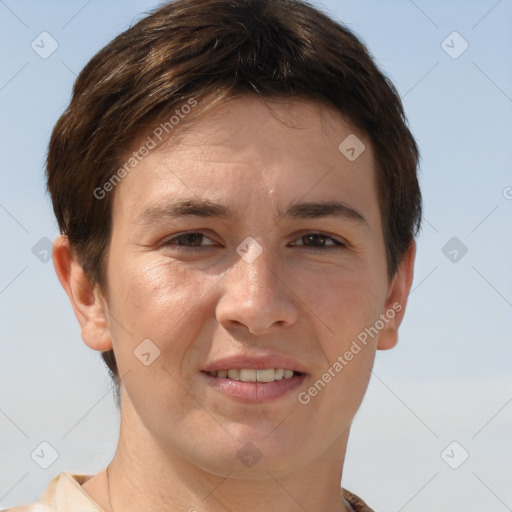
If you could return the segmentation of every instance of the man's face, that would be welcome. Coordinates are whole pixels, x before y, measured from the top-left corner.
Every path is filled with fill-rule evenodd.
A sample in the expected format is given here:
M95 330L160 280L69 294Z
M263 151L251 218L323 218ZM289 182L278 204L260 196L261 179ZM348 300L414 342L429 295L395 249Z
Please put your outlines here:
M387 278L383 229L376 191L374 158L369 140L357 132L366 149L352 162L337 148L354 130L338 113L324 107L296 102L272 105L273 115L263 101L244 96L214 111L185 132L176 144L171 141L147 155L116 188L112 214L113 230L107 258L109 329L122 381L122 422L143 443L156 443L167 452L212 473L242 477L267 470L281 475L331 453L338 458L351 423L366 390L379 337L368 335L366 345L354 341L386 312L390 284ZM174 204L223 205L225 216L218 209L171 215ZM234 379L259 377L256 371L275 368L277 372L261 372L259 378L274 382L243 382ZM344 203L329 213L319 203ZM286 379L281 369L300 372ZM342 356L342 369L332 367ZM320 379L316 393L308 391ZM343 357L352 348L353 358ZM330 369L331 379L321 377Z

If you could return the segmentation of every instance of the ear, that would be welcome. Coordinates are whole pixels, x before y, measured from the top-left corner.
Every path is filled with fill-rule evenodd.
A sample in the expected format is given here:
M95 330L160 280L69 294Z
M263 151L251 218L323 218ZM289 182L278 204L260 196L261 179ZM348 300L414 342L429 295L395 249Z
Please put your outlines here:
M108 325L108 313L106 303L100 292L98 287L94 287L80 264L71 248L69 241L66 236L58 236L54 242L53 247L53 262L59 280L70 300L76 317L80 325L82 338L86 345L95 350L104 351L112 349L112 342Z
M382 350L387 350L392 348L398 343L398 329L403 319L409 294L413 279L416 250L416 242L413 240L402 261L391 283L385 305L383 314L385 322L384 328L380 331L378 340L377 349Z

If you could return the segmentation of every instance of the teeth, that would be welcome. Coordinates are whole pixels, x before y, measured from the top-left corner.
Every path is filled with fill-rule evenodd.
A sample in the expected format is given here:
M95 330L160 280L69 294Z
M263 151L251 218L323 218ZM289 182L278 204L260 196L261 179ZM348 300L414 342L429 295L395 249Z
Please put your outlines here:
M285 373L284 369L278 369L274 370L274 372L275 376L274 377L275 380L279 380L283 378Z
M271 382L275 380L275 370L273 369L267 369L263 370L257 370L257 381L260 382Z
M258 374L257 370L251 369L240 369L239 372L239 379L240 381L249 382L255 382L257 379L257 374Z
M239 370L237 369L229 369L227 372L227 374L230 379L238 381L239 380Z
M278 368L280 369L264 369L260 370L252 369L235 369L219 370L215 372L211 372L212 375L218 378L228 378L235 381L252 382L271 382L283 379L290 379L295 375L293 370Z

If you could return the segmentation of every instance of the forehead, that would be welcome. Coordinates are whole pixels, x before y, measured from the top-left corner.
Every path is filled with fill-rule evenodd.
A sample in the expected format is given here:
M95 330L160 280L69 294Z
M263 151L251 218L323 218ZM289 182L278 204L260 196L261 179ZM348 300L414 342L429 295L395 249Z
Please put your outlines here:
M232 100L213 110L188 127L185 123L177 138L170 137L166 142L151 150L121 182L117 187L114 202L114 219L122 215L133 219L145 210L180 196L222 202L238 213L248 213L250 204L267 204L277 212L287 210L291 199L339 201L356 204L367 210L369 215L376 212L376 200L374 159L371 146L367 138L359 132L338 112L321 104L291 100L284 102L267 102L255 97L246 96ZM346 151L347 141L350 149L361 153L355 159ZM141 145L138 140L133 146L133 152Z

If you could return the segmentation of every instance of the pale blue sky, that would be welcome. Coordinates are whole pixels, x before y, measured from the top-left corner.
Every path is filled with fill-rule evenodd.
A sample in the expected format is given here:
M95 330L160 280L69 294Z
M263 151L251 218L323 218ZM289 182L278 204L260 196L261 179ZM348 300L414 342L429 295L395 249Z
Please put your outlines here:
M362 37L383 70L390 76L402 96L409 122L422 154L420 175L426 218L419 239L414 285L397 348L377 355L375 375L352 431L343 483L381 512L426 512L443 510L473 512L484 510L501 511L512 510L512 338L512 202L505 191L512 186L512 0L452 1L400 0L385 2L332 0L318 3ZM44 192L43 164L50 131L69 100L74 76L103 45L158 3L150 1L48 1L0 0L0 67L1 158L0 217L3 244L0 272L1 337L0 380L0 508L36 499L51 478L62 470L94 474L107 463L116 445L117 417L100 357L83 344L71 307L54 274L52 262L42 263L31 250L42 237L55 238L57 231L50 203ZM41 441L48 441L60 455L47 470L36 465L29 455ZM439 455L454 440L470 453L467 461L455 471ZM49 58L41 59L30 44L44 30L60 45ZM456 30L470 46L457 58L449 57L440 43ZM455 236L469 249L462 259L454 264L441 250ZM463 43L452 35L449 52L457 52Z

